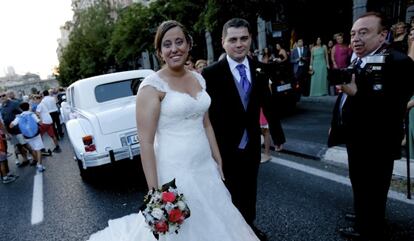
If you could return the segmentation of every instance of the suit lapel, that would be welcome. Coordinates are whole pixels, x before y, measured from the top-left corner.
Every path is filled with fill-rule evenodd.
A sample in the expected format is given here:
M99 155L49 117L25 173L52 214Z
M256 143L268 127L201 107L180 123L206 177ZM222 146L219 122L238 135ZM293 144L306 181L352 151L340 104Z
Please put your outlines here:
M256 66L253 60L252 60L248 58L250 71L251 77L251 87L250 94L257 82L256 79L257 78L256 73Z

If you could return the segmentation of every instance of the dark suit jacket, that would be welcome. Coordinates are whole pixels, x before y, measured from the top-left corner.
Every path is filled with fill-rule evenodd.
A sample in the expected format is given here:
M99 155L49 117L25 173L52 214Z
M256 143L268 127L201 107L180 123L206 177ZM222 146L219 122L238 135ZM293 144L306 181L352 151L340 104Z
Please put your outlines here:
M347 130L346 132L347 124L348 120L347 120L349 113L348 114L349 108L349 103L346 99L342 107L340 107L341 99L344 94L341 92L338 96L336 101L332 112L331 129L328 138L328 144L327 142L328 147L337 146L337 145L346 144L347 136ZM342 108L342 114L340 114L340 112L339 108Z
M251 75L252 87L250 94L250 98L246 111L243 105L227 60L225 57L220 61L213 64L205 68L202 73L203 77L206 79L207 91L211 98L211 105L209 111L209 115L223 160L231 157L238 148L245 129L247 130L250 145L254 146L257 153L257 158L260 159L260 151L261 147L260 142L261 130L259 121L260 111L260 107L263 107L263 111L268 121L271 134L275 144L279 145L285 142L284 134L277 113L271 105L271 94L269 88L269 79L260 68L260 64L249 59Z
M381 77L376 79L372 77L372 65L366 64L361 72L356 73L356 82L358 90L355 96L349 96L347 100L349 103L349 139L347 144L360 150L364 147L372 150L381 151L386 158L399 159L401 156L401 142L404 134L403 127L403 120L405 115L407 103L413 94L413 84L412 71L414 68L414 62L406 55L392 50L388 52Z
M299 66L300 59L299 55L299 51L297 47L291 50L290 61L293 65L293 72L296 73L297 73ZM307 68L309 64L310 55L309 51L307 47L303 47L303 51L302 56L304 59L304 67Z

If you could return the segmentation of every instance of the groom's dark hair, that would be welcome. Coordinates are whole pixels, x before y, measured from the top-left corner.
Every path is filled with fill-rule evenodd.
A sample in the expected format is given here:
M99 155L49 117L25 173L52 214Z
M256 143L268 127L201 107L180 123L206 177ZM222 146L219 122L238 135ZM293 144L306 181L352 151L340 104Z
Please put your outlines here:
M227 32L228 28L234 27L235 28L245 27L248 29L249 35L251 32L251 30L249 22L247 20L240 18L233 18L229 20L223 25L222 36L222 38L225 38L227 36Z

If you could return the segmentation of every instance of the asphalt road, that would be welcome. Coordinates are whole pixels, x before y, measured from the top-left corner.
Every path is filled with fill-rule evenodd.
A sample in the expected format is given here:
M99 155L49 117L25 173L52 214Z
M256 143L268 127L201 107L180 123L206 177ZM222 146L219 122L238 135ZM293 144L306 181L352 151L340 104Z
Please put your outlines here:
M45 159L46 171L40 176L35 176L35 169L29 166L16 169L13 160L9 161L11 168L20 175L18 181L6 185L0 183L0 240L16 241L85 240L93 233L106 227L108 220L120 217L137 211L142 203L142 198L145 192L145 185L138 167L138 161L131 163L124 162L114 167L100 169L93 183L84 183L80 178L76 163L71 157L71 150L64 139L62 146L63 152ZM336 230L341 226L349 224L342 217L344 211L352 208L351 190L349 186L330 178L324 177L325 173L332 173L337 179L345 178L346 171L317 161L290 155L273 153L278 158L261 166L259 177L257 225L269 235L270 240L302 241L321 240L327 241L342 240ZM390 199L388 211L389 229L393 240L407 241L414 240L414 205ZM41 201L33 201L33 197L38 197L39 179L42 180L42 190ZM308 169L320 170L324 175L309 174ZM32 224L35 215L41 222ZM284 165L275 160L284 161ZM298 171L298 165L303 167ZM39 214L42 206L43 212Z

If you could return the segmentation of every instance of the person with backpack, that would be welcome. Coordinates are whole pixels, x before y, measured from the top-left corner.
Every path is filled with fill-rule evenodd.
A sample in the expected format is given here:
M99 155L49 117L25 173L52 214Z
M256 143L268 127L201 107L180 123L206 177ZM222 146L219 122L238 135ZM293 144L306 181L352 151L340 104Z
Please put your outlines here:
M0 114L0 171L1 181L3 184L7 184L15 181L18 177L18 175L14 175L10 173L10 170L8 165L7 154L7 144L5 132L5 128Z
M15 119L10 123L10 129L17 125L19 129L23 136L27 141L33 151L33 156L37 164L37 171L42 173L45 169L42 163L42 157L41 150L44 146L40 133L39 126L39 119L36 114L30 111L30 104L27 102L23 102L20 104L20 108L23 112L21 114L17 115Z
M10 99L4 91L0 95L1 109L0 113L2 117L5 128L5 134L9 136L9 140L10 144L14 147L14 151L16 155L16 166L21 167L25 166L30 163L27 154L29 152L31 152L30 147L25 140L22 135L18 127L12 128L9 127L11 122L15 119L16 115L21 113L19 106L20 103L18 101ZM18 154L20 154L24 162L20 162L18 158Z

